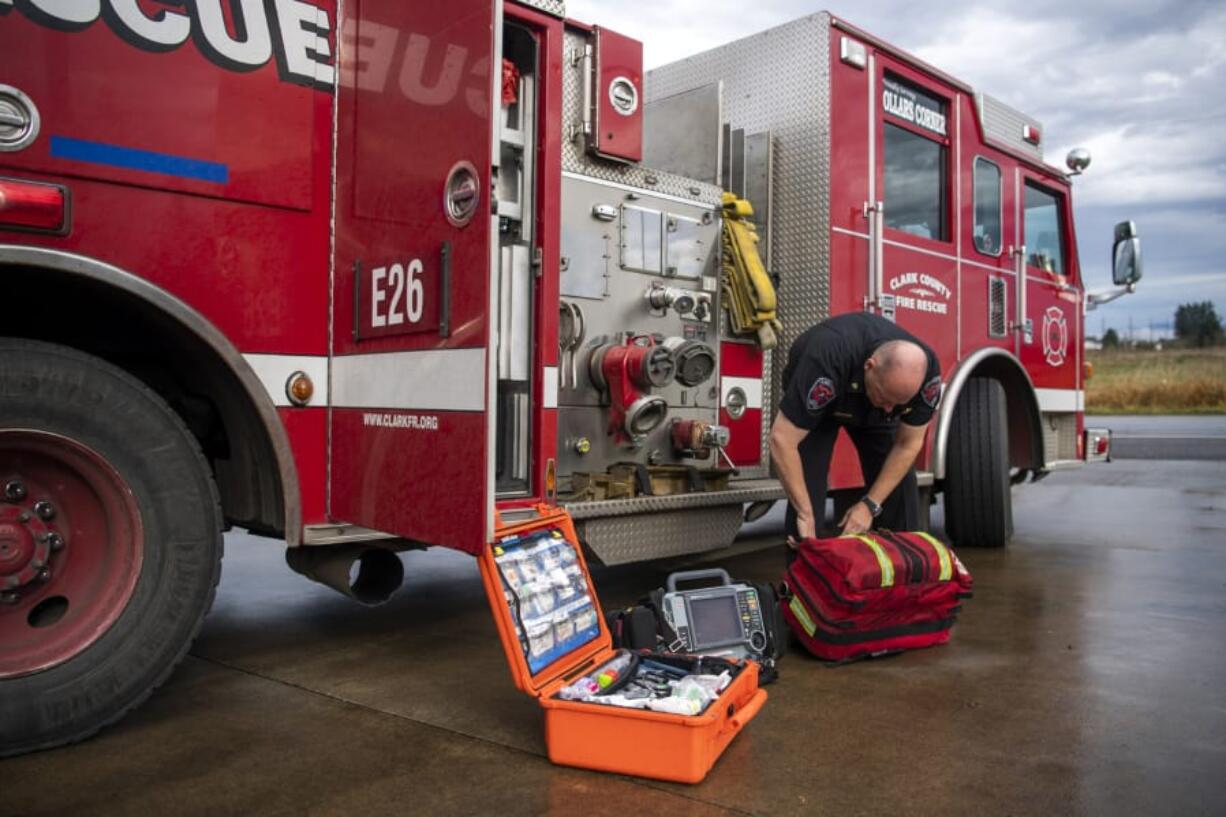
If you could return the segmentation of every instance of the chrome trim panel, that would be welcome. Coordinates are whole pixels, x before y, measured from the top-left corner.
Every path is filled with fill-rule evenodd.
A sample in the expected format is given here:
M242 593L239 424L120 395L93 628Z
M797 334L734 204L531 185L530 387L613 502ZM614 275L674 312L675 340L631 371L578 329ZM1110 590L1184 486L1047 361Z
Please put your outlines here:
M558 18L564 19L566 15L564 0L514 0L519 4L545 13Z
M768 434L782 388L781 377L788 347L801 332L829 316L831 215L829 197L831 162L830 15L818 12L649 71L644 81L649 102L722 80L725 116L730 126L748 134L770 132L773 143L773 199L771 203L769 231L771 271L782 275L778 315L784 326L778 337L777 353L764 362L764 403L770 407L770 417L763 417L761 447L764 464L769 462Z
M309 525L304 528L302 546L316 546L355 543L399 538L394 535L346 523Z
M613 517L605 517L575 520L576 531L584 545L605 565L618 565L722 549L732 544L743 520L743 508L739 505L728 505L714 508L687 509Z
M649 496L630 499L561 503L575 520L620 516L698 508L709 508L725 505L784 498L785 494L780 483L773 479L756 479L733 482L727 490L662 496Z
M300 543L302 530L301 505L296 467L287 434L261 381L239 350L206 318L189 305L170 293L129 272L98 260L58 250L0 244L0 264L10 263L36 267L47 267L111 285L144 301L175 319L217 353L239 380L256 409L272 444L282 484L285 515L285 533L287 544L294 547Z

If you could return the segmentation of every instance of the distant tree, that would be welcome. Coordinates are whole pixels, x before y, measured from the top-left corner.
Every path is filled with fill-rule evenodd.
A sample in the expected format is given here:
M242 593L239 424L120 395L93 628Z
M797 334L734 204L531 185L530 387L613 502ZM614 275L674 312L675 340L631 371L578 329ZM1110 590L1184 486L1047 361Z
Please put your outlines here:
M1178 307L1175 314L1175 336L1191 346L1203 347L1215 345L1221 342L1224 334L1220 318L1212 302L1205 302L1183 304Z
M1120 344L1120 339L1117 332L1113 327L1104 333L1102 340L1102 345L1104 349L1111 349L1118 348Z

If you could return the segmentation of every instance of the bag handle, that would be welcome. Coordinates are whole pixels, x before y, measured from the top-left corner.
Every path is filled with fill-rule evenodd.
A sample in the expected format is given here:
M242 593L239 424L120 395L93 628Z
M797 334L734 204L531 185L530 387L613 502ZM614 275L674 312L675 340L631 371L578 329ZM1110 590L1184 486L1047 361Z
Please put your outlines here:
M669 575L666 584L669 592L676 592L678 581L695 581L701 579L719 578L722 585L729 585L733 583L727 571L720 568L676 572Z

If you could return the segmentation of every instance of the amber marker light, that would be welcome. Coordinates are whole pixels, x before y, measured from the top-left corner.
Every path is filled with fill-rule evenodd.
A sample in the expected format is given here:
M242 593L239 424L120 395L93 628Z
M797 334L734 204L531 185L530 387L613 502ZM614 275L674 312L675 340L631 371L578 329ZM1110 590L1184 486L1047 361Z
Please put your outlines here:
M310 377L304 372L299 370L292 373L289 377L286 384L286 393L289 400L295 406L306 406L314 395L314 384Z
M1094 369L1093 363L1089 361L1085 361L1083 369L1083 378L1086 382L1093 377Z
M550 505L555 505L557 501L557 477L556 462L554 458L549 458L546 462L544 477L544 491L546 500Z

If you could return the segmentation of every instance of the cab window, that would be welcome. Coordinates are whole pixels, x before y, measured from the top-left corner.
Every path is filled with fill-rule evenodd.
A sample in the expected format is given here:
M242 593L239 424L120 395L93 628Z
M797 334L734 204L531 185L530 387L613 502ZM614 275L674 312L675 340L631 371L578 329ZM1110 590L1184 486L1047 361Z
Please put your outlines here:
M974 165L974 205L973 238L976 249L983 253L996 256L1000 254L1002 238L1001 181L1001 171L995 163L983 158L976 158Z
M1024 197L1024 238L1029 266L1059 275L1066 275L1061 224L1061 202L1057 195L1027 181Z
M944 241L949 240L947 195L948 173L945 101L887 73L885 78L882 99L884 126L884 220L887 227L921 237ZM891 119L904 122L911 127L895 124Z

